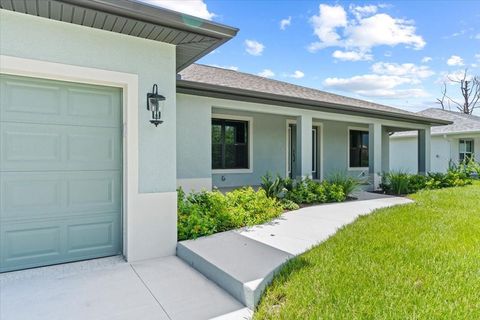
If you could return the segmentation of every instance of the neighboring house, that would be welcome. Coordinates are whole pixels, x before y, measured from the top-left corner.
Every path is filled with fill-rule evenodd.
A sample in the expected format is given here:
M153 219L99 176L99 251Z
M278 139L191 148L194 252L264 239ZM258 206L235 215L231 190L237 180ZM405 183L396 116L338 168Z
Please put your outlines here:
M388 171L389 133L401 130L419 130L419 171L428 171L430 126L450 123L385 106L232 71L191 64L236 35L237 29L129 0L0 0L0 25L0 272L119 254L131 261L176 254L176 185L190 189L257 184L267 171L295 177L311 176L320 179L338 170L347 170L355 175L366 174L378 185L378 172ZM146 109L147 95L153 91L154 83L165 98L161 124L154 126Z
M422 116L429 117L451 121L452 124L444 126L433 127L431 131L431 172L446 172L450 165L459 163L468 158L473 158L476 152L480 151L480 117L436 108L431 108L417 113ZM393 170L417 173L418 165L415 159L417 155L417 151L415 147L417 143L417 133L412 131L397 133L391 136L390 155L390 169ZM405 157L406 153L410 156Z

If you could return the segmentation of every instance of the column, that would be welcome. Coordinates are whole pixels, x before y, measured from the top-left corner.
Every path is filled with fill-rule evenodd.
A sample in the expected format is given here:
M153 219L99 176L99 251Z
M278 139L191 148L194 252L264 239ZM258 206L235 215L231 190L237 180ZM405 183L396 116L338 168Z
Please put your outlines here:
M312 117L308 116L302 115L297 117L296 126L296 158L297 156L296 167L297 177L306 178L312 178Z
M430 171L431 157L431 128L423 129L418 130L418 174L425 174Z
M381 174L383 173L382 164L383 163L382 156L382 147L383 145L382 140L383 132L381 124L375 123L369 125L369 168L370 178L373 183L374 190L377 190L379 188L381 181Z

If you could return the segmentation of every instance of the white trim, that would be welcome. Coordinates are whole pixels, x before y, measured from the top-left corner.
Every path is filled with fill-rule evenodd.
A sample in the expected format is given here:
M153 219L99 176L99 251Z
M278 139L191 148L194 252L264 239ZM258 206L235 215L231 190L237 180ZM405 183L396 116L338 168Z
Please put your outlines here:
M319 155L320 157L320 168L316 168L320 170L320 180L324 180L324 161L323 163L324 157L323 145L324 137L323 122L313 121L312 124L312 130L314 125L315 126L319 128L320 138L319 143L320 141L320 149L316 151L321 153ZM290 173L288 169L289 163L289 154L290 150L289 141L289 129L290 131L289 125L292 124L297 124L296 120L291 119L287 119L286 122L286 172L286 177L289 177L289 173ZM318 144L317 147L318 149Z
M323 181L324 179L324 128L323 130L324 127L322 122L313 122L313 126L314 125L320 128L320 173L320 180Z
M123 93L123 168L123 254L128 261L144 259L158 255L165 243L164 238L155 236L154 229L158 235L157 225L150 223L158 214L158 207L165 211L170 210L176 213L176 192L139 194L139 184L138 177L139 167L138 160L139 156L138 147L139 143L138 112L138 75L133 74L85 67L0 55L0 73L80 83L111 86L121 88ZM174 246L172 246L172 254L174 254ZM172 230L175 234L177 230ZM170 240L171 235L167 235Z
M253 117L247 116L232 115L224 114L212 113L211 118L213 119L234 120L247 121L249 129L248 136L249 160L248 166L250 167L247 169L212 169L212 174L238 174L253 173Z
M350 167L350 132L351 130L360 131L366 132L370 134L369 129L369 128L362 127L348 126L347 129L347 165L348 171L362 171L369 170L369 167ZM371 160L372 159L369 159L369 164Z
M286 121L286 150L286 176L284 177L288 177L290 176L289 165L289 157L290 149L289 140L289 136L290 124L296 124L296 120L288 119Z

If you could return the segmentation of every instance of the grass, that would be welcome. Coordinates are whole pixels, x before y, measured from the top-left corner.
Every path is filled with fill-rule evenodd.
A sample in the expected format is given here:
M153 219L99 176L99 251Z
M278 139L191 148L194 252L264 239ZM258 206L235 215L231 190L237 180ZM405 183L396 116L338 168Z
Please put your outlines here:
M352 224L343 228L334 236L322 244L289 262L276 277L266 292L255 314L255 319L453 319L480 319L480 183L476 182L472 186L420 192L411 196L417 203L380 210L371 215L362 217Z

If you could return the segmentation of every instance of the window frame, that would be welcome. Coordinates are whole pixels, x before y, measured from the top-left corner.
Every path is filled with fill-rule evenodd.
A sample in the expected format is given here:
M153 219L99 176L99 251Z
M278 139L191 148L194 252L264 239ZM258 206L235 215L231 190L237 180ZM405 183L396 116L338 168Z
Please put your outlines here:
M212 122L214 119L223 120L240 121L244 121L248 123L247 134L247 145L248 155L247 159L248 163L248 168L236 169L213 169L213 161L212 157L210 163L212 174L226 174L235 173L233 174L242 173L253 173L253 117L232 115L222 114L218 114L212 113L210 123L210 140L212 133ZM212 148L213 143L211 139L210 144L210 148ZM211 157L212 156L212 152L210 152Z
M458 153L458 159L459 163L465 160L466 155L470 153L470 157L473 158L475 154L475 140L472 138L459 138ZM471 152L462 152L461 149L461 145L463 141L463 143L470 142L471 144ZM462 153L464 155L464 159L462 161L461 157Z
M350 161L350 155L351 151L350 144L350 135L351 131L359 131L364 132L370 135L370 132L368 128L362 127L348 127L347 134L347 166L349 171L360 171L369 170L369 166L366 167L352 167ZM369 154L369 160L368 158L369 165L371 160ZM370 144L367 149L370 150Z

